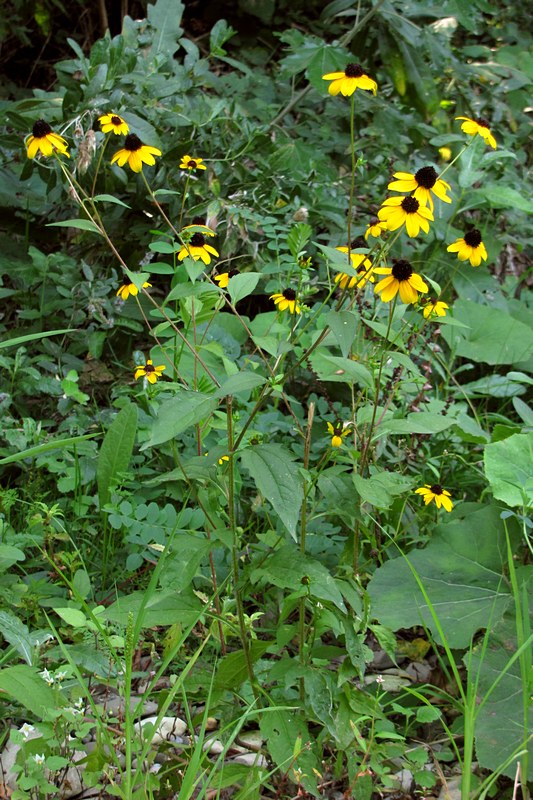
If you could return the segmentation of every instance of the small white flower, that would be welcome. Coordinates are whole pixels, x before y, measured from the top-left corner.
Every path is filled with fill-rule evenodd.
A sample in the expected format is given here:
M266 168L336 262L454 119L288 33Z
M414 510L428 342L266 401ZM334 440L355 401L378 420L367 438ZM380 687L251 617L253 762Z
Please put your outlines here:
M54 683L54 676L50 673L48 669L44 669L40 674L40 675L47 684L48 686L52 686Z
M66 671L57 671L55 675L56 680L60 682L66 677L67 673Z
M33 758L36 764L41 765L45 762L45 755L43 754L34 754Z
M21 726L20 731L20 732L26 739L30 734L31 733L35 731L35 727L27 723L25 723Z
M74 704L77 709L82 709L84 706L84 699L81 697L77 699Z
M385 679L384 679L383 675L378 675L375 680L375 682L381 685L382 684L383 684Z

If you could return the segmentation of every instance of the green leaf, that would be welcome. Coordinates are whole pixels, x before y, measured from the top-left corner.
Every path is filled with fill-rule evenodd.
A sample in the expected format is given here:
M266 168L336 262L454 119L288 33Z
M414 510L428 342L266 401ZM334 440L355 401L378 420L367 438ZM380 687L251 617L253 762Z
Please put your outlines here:
M287 239L287 243L292 256L296 259L303 250L311 238L312 230L311 226L302 222L293 226L289 232Z
M310 595L318 599L331 602L341 610L345 611L345 605L340 591L332 575L323 564L310 556L303 554L293 545L289 544L277 550L264 561L259 568L252 571L251 580L255 582L263 578L272 584L281 588L288 588L294 590L305 588Z
M512 599L502 576L505 570L501 555L505 553L505 535L498 508L490 506L481 507L466 503L454 511L454 520L434 528L433 537L425 549L410 551L407 558L425 589L450 647L455 648L467 648L476 630L486 627L488 619L495 626ZM429 607L405 557L396 557L377 569L368 586L368 591L372 601L372 613L380 622L393 630L425 624L439 642L439 634Z
M533 432L525 433L518 433L508 437L505 440L485 445L484 460L485 473L495 498L504 502L511 507L523 507L533 503Z
M91 220L81 219L72 219L53 223L48 223L45 227L71 227L92 232L101 235L101 231Z
M2 341L0 341L0 349L12 347L17 347L27 342L34 341L44 338L71 333L76 331L76 329L63 329L59 330L49 331L30 334Z
M215 392L215 396L222 398L230 395L234 395L243 392L248 392L262 385L266 382L265 378L257 373L249 371L243 371L233 375L229 376Z
M341 350L342 355L345 359L349 356L354 339L360 324L360 319L359 315L351 311L335 311L333 308L325 317L326 324L329 326Z
M109 194L102 194L94 196L93 200L97 202L110 202L122 206L126 208L132 208L121 200Z
M24 552L15 546L4 544L0 544L0 573L7 570L18 561L25 561L25 556Z
M143 450L168 441L199 422L210 416L217 407L219 402L219 397L186 390L177 392L175 397L163 403L160 407L156 418L153 423L150 440L140 448Z
M392 505L395 497L409 490L413 484L412 480L395 473L384 471L373 475L368 478L364 478L358 474L354 474L353 478L355 487L363 502L367 502L379 508L387 509Z
M45 711L56 709L61 702L54 691L47 685L34 668L26 665L17 665L0 670L0 696L4 693L18 702L36 716L41 719Z
M489 184L482 187L478 190L480 194L485 196L493 208L504 208L513 209L529 213L533 213L533 203L526 194L522 193L515 189L497 184Z
M272 505L280 519L292 536L296 539L296 530L303 498L303 489L298 466L294 463L292 455L282 445L272 444L262 444L247 448L240 453L243 466L249 471L259 491Z
M218 664L214 685L214 691L226 690L237 691L240 687L248 678L248 671L243 650L237 650L221 658ZM258 660L272 643L265 641L254 640L249 643L249 653L252 663Z
M251 272L235 275L229 279L227 290L234 305L240 300L250 295L254 291L261 276L261 273Z
M320 770L321 765L314 751L314 742L304 721L296 712L271 710L260 717L260 729L267 742L268 751L275 764L285 773L290 768L298 769L303 787L317 798L319 796L315 774L312 769Z
M142 615L142 627L167 626L179 623L185 627L195 623L201 614L203 609L202 605L191 589L181 594L170 588L154 592L147 600L145 591L141 590L120 598L107 609L101 616L104 619L123 625L128 624L128 618L131 613L134 618L134 624L137 624L137 616Z
M430 412L411 412L403 419L398 419L390 418L383 421L377 429L374 438L379 438L385 434L433 434L438 433L454 425L456 421L451 415L438 414Z
M104 438L99 453L96 473L100 508L104 506L109 500L112 486L121 480L130 463L136 436L138 415L137 408L134 404L128 403L118 414L113 421Z
M27 664L31 666L33 662L34 643L30 634L28 627L15 615L7 611L0 611L0 631L5 640L15 648L19 654L23 657Z
M184 4L178 0L159 0L154 4L148 4L147 15L150 25L154 30L152 42L151 53L154 56L160 53L168 57L173 56L179 46L176 40L182 35L183 31L180 25L181 20L184 9Z
M60 607L53 610L69 625L76 628L86 627L88 621L86 615L79 609L67 607Z
M447 342L457 354L476 362L480 361L491 364L514 364L529 359L533 350L533 332L530 326L512 317L509 313L498 308L487 306L466 299L458 299L454 304L454 317L464 323L468 328L443 327L442 334Z
M331 355L324 348L320 348L311 355L310 359L312 368L322 381L337 382L341 382L350 384L355 383L365 388L370 389L374 389L374 381L372 375L366 366L350 359Z
M75 445L83 441L94 438L101 435L98 433L93 433L80 436L50 441L0 459L0 465L12 463L23 460L26 458L31 458L46 452L57 449L63 449L72 445Z

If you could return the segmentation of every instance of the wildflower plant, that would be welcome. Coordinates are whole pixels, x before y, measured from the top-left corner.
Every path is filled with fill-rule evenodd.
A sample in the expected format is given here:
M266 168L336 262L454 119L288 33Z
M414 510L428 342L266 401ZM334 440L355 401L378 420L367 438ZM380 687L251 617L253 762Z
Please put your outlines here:
M486 205L471 195L498 162L482 149L507 135L481 118L455 117L465 96L419 121L416 136L404 119L400 90L368 49L357 56L344 46L320 48L320 58L306 65L311 82L301 97L302 128L297 137L291 127L294 110L280 85L247 68L240 76L208 69L216 58L225 59L224 24L211 31L208 56L189 45L184 64L174 57L183 31L172 22L144 45L145 31L136 23L118 40L139 96L128 99L127 121L114 111L119 93L100 86L97 104L91 100L88 63L80 56L84 104L58 131L36 113L27 126L26 169L47 179L64 204L47 230L70 228L73 253L66 272L46 254L33 253L35 274L43 278L38 321L31 334L47 340L39 367L48 370L46 390L72 410L61 421L58 455L39 429L21 430L18 417L5 422L25 468L35 457L71 494L76 514L53 526L43 509L31 530L62 593L42 595L53 636L71 658L65 676L40 652L42 690L64 694L84 681L89 641L96 642L110 668L104 680L125 690L125 758L114 757L120 742L105 738L106 775L119 797L139 795L150 745L130 746L137 720L129 709L137 667L157 654L146 692L158 692L158 714L184 713L193 741L200 742L188 697L238 726L253 716L277 771L275 791L319 795L329 790L330 771L343 794L395 791L394 767L420 733L427 704L413 722L410 695L397 674L385 674L369 644L377 641L394 665L398 656L392 631L421 625L418 607L405 625L381 624L375 590L389 563L427 551L430 564L437 516L439 536L466 530L479 500L473 481L489 436L475 405L479 383L465 388L455 353L472 359L486 344L471 321L473 292L484 293L495 251ZM213 775L198 744L189 768L150 773L150 790L165 791L165 779L183 799L194 795L197 774ZM10 374L10 399L37 367L7 348L1 366ZM49 274L69 305L68 323L47 326ZM66 361L82 387L63 368L59 343L73 325L83 329ZM437 632L429 619L428 648L455 634L452 608ZM44 742L24 755L32 770L47 767L50 747ZM401 152L393 152L379 126L401 127ZM283 39L293 49L283 69L296 69L298 28ZM91 534L71 540L69 525L90 519ZM109 398L107 414L92 416L89 399ZM416 778L420 791L438 778L421 767ZM525 364L530 352L517 341L512 364ZM135 36L145 58L128 53L128 39ZM316 107L321 108L324 142L316 136ZM490 524L501 535L501 518L490 505ZM85 682L85 707L95 717L90 686ZM132 86L110 71L109 87ZM257 786L275 779L258 767ZM150 10L146 29L159 25L158 13ZM60 714L79 715L73 698ZM450 752L458 752L457 738L449 726ZM62 638L65 623L73 628L72 644ZM241 794L254 783L236 776ZM104 360L113 366L108 380L102 380ZM230 86L238 99L228 115ZM520 730L512 752L525 748ZM401 592L390 607L403 610ZM334 751L335 768L323 770ZM20 728L24 743L33 731Z

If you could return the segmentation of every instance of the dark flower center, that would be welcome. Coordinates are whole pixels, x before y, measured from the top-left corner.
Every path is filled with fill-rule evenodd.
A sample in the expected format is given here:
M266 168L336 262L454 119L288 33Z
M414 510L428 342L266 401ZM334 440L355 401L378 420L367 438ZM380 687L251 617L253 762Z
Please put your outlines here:
M362 76L364 72L360 64L351 63L346 67L345 72L345 76L349 78L358 78Z
M205 245L205 240L204 236L200 233L196 231L192 237L189 244L195 247L201 247Z
M409 214L413 214L417 213L420 206L419 202L413 197L408 196L403 199L401 203L401 206L404 211Z
M148 374L155 372L155 367L152 365L146 365L145 368L145 373Z
M203 217L199 216L195 216L192 220L192 223L190 224L197 225L205 225L205 221Z
M122 124L122 119L119 117L115 115L111 117L111 123L116 126L118 126Z
M359 248L366 248L367 246L366 240L361 236L354 238L350 244L350 248L351 250Z
M415 175L415 179L419 185L426 189L431 189L435 185L438 176L434 168L430 166L428 166L418 170Z
M129 134L125 140L124 147L126 150L134 152L138 150L143 146L142 142L137 135L133 134Z
M283 291L282 294L285 299L289 301L295 301L296 299L296 292L292 289L288 288Z
M195 169L197 166L197 162L191 159L189 161L187 166L192 169Z
M481 234L478 229L473 229L464 234L464 239L465 243L469 246L475 248L479 246L482 240Z
M475 122L479 125L486 128L490 128L490 124L488 120L485 118L480 117L475 119Z
M443 493L443 489L441 485L439 484L435 484L430 487L431 492L435 495L442 495Z
M343 430L343 424L340 422L336 422L333 427L333 435L338 437L342 436Z
M41 119L36 122L33 127L32 132L35 138L40 138L44 137L52 132L50 125L45 121Z
M409 280L413 273L412 267L409 261L405 260L397 260L393 265L392 270L392 274L395 279L400 282Z

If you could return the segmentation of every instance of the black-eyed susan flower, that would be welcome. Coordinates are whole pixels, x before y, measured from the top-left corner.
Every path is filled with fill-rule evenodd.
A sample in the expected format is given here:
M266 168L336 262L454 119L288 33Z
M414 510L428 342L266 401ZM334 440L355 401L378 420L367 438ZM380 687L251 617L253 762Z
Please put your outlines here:
M445 302L441 301L434 299L436 300L427 300L423 307L423 314L426 319L429 319L433 317L442 317L446 316L446 310L450 307Z
M434 207L432 193L441 200L451 204L451 199L446 193L450 188L449 184L443 180L438 178L436 170L431 166L426 166L418 170L415 174L400 172L394 173L395 180L388 184L388 189L399 192L412 193L413 197L423 206L428 206L432 212Z
M203 159L198 157L192 157L188 155L184 155L181 160L179 167L180 169L192 171L201 170L206 170L206 167L203 163Z
M39 151L45 156L51 156L56 151L69 157L67 150L67 141L61 136L53 132L49 124L45 121L41 119L36 122L32 129L32 133L26 141L27 153L28 158L33 159Z
M374 278L372 274L373 269L371 261L365 255L356 253L350 252L350 259L351 265L358 274L357 276L349 275L345 273L338 273L335 278L335 283L339 284L342 290L349 289L356 287L361 288L369 281L374 282ZM348 254L348 247L337 247L336 250Z
M333 425L329 420L326 424L328 432L331 436L331 446L335 448L341 447L343 440L350 432L351 427L349 423L344 423L338 419Z
M287 288L281 293L276 293L270 296L270 297L281 312L287 310L292 314L301 314L301 309L297 302L297 297L296 293L293 289Z
M224 289L227 288L230 279L240 272L236 269L229 270L231 271L218 274L213 276L213 280L218 284L220 288Z
M444 507L447 512L451 512L453 505L450 493L439 484L427 485L416 489L415 493L420 494L424 499L425 504L427 505L432 501L434 501L438 508Z
M446 248L448 252L456 252L459 260L462 261L470 260L471 265L474 267L480 266L482 260L486 261L488 257L485 245L482 241L481 232L477 229L470 229L463 237L458 239Z
M385 302L390 302L399 292L401 301L405 303L415 303L418 299L418 293L425 293L429 290L427 285L419 275L415 273L409 261L405 260L396 260L393 264L392 268L382 267L374 269L376 273L386 275L374 288L374 292L381 295L381 299Z
M370 237L377 238L381 236L382 232L387 230L388 228L386 223L378 219L374 219L369 223L365 232L364 235L365 242Z
M139 290L136 285L132 283L127 283L129 284L124 284L117 290L116 295L120 297L124 301L126 301L130 295L135 296L138 294ZM141 288L147 288L153 286L148 282L144 282Z
M326 74L322 76L323 80L328 80L333 81L328 88L329 94L335 96L340 93L344 96L350 96L358 89L362 89L372 91L376 96L377 87L377 83L365 73L360 64L350 63L343 72L334 72Z
M103 133L110 133L112 132L117 135L127 135L129 131L129 126L123 118L115 114L106 114L98 118Z
M214 236L213 232L208 232L207 227L205 233L195 232L191 237L187 244L183 245L178 254L178 260L182 261L188 256L192 257L195 261L202 260L205 265L211 264L211 255L218 257L219 255L218 251L210 245L206 243L205 235Z
M142 171L143 163L151 166L155 164L155 160L154 156L161 156L162 152L157 148L143 144L139 137L135 134L130 134L125 138L124 147L116 152L111 159L112 164L117 162L118 166L122 167L127 163L134 172L138 173Z
M404 198L398 197L387 198L384 202L378 213L378 218L387 224L388 230L393 231L405 224L407 233L410 237L414 237L418 235L421 228L426 234L429 230L429 222L434 220L431 210L423 205L414 197L409 196Z
M158 378L162 377L162 373L166 368L164 365L154 366L152 360L148 359L145 365L136 367L134 377L136 380L144 376L150 384L155 384Z
M449 162L452 156L452 151L449 147L443 146L444 147L440 147L438 151L441 158L444 162Z
M468 117L461 116L454 119L459 120L464 120L461 126L462 131L471 136L480 135L483 140L494 149L496 149L497 145L495 138L490 130L490 123L484 118L473 119Z

